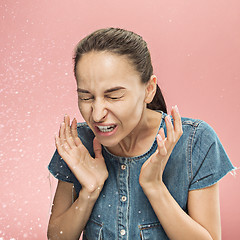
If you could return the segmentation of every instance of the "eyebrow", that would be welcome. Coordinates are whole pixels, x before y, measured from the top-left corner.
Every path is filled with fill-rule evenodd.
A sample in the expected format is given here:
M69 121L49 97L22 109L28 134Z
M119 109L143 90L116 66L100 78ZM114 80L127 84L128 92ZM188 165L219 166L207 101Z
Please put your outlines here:
M105 90L104 93L109 93L120 90L124 90L127 88L122 87L118 86L120 87L115 87ZM84 89L78 88L77 87L77 92L84 93L90 93L90 92Z

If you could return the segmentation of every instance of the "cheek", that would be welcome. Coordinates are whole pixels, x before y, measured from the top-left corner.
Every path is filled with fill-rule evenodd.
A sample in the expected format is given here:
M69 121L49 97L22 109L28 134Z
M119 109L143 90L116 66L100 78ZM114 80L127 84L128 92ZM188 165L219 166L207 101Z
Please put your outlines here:
M141 97L139 98L132 98L131 100L123 102L123 103L116 106L115 107L113 111L115 114L115 115L120 117L122 121L129 122L127 123L138 121L139 117L140 119L143 111L144 105L142 98Z
M81 103L82 102L78 101L78 107L81 114L84 119L86 120L87 117L90 113L90 105Z

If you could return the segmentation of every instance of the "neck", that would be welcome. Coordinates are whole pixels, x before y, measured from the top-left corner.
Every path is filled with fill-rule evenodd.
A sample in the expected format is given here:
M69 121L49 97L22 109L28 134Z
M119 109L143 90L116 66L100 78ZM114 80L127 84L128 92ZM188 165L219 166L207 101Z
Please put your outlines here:
M146 109L143 113L139 122L132 132L119 142L116 146L108 148L109 151L113 154L118 156L129 157L138 156L144 153L149 150L150 146L151 147L157 133L158 129L161 119L161 117L158 112L153 111L149 109Z

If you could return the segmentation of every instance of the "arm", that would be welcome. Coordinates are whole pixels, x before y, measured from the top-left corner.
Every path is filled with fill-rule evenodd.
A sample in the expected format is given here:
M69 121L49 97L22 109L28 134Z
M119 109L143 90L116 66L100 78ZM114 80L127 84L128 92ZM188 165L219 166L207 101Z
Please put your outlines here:
M85 226L92 211L94 205L103 187L104 183L108 176L108 173L105 162L101 152L101 145L96 138L93 141L93 149L95 154L95 158L92 158L88 151L82 143L78 136L76 119L73 120L71 127L70 126L70 120L68 116L65 116L64 121L61 125L59 133L59 136L56 136L56 145L58 152L78 180L82 187L78 197L72 204L72 196L73 184L59 181L57 189L55 194L52 211L52 214L50 218L48 229L48 236L51 240L58 239L79 239L81 233ZM75 197L76 199L76 192Z
M90 216L93 207L99 195L99 191L96 191L92 194L85 191L84 189L80 191L79 196L72 205L72 196L73 184L65 182L59 181L56 191L53 203L52 212L49 222L48 229L48 238L52 240L57 239L61 240L62 239L79 239L82 232ZM75 195L76 198L76 192Z
M184 240L200 239L205 240L217 240L221 239L221 234L220 211L219 204L218 187L218 183L210 187L203 189L191 191L189 192L188 205L188 209L189 215L185 213L175 200L171 195L164 184L164 182L155 189L145 189L144 191L150 202L160 222L169 238L169 239Z
M172 114L174 122L174 128L168 116L165 120L167 131L167 139L162 128L160 130L157 141L158 143L158 147L155 153L143 164L139 178L139 182L144 192L148 198L160 222L169 238L173 240L192 239L203 239L205 240L210 239L219 240L221 233L219 207L218 184L212 186L204 189L191 191L188 194L188 211L189 215L182 210L182 209L171 195L162 180L162 175L167 162L174 147L182 134L182 129L181 118L176 107L172 109Z

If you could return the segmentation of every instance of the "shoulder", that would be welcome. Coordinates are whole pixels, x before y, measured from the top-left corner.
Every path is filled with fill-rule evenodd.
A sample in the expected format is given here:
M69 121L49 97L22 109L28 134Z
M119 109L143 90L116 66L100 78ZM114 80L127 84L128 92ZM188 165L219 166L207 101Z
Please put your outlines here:
M182 126L183 130L183 135L181 136L181 140L188 140L189 143L189 141L192 143L201 139L203 139L207 140L208 143L212 141L212 142L218 140L217 134L216 133L212 127L206 122L204 120L191 118L189 117L181 117ZM167 115L167 114L161 111L162 115L162 119L164 119ZM166 128L164 121L163 121L161 125L162 126L165 128ZM174 124L174 120L172 119L173 124Z
M182 117L182 121L183 131L185 130L185 133L191 134L193 138L193 140L198 140L201 138L206 138L210 141L212 141L217 138L217 135L213 128L206 122L204 121L203 120L190 118Z
M185 146L186 151L189 155L193 157L196 153L199 154L200 152L206 154L209 149L212 145L221 145L221 143L215 131L207 122L203 121L204 120L190 118L182 117L181 120L182 120L182 124L183 134L180 139L180 145L181 143L183 148Z

